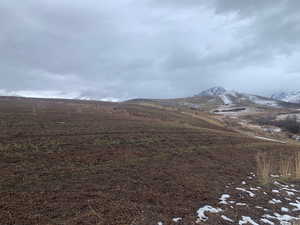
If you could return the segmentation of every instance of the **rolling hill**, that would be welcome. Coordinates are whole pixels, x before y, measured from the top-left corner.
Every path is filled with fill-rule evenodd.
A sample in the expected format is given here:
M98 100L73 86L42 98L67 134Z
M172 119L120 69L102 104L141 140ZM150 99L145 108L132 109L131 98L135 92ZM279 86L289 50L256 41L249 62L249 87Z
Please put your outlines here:
M271 140L252 137L233 129L210 113L198 110L197 112L186 108L175 108L163 105L170 102L178 105L182 100L136 100L119 103L55 99L37 99L6 97L0 97L0 104L0 218L1 224L101 224L105 225L196 224L244 224L248 221L270 221L275 223L288 222L296 218L300 187L296 180L299 175L298 145L293 143L276 143ZM195 96L189 100L200 99L199 104L214 99L220 104L224 104L218 96ZM282 207L288 208L289 212L284 212L285 217L280 217Z

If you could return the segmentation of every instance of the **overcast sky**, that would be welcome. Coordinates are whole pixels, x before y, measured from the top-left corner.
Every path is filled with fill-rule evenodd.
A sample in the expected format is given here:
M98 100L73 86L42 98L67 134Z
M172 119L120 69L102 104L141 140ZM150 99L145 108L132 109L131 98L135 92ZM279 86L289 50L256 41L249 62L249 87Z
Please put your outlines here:
M0 95L10 95L17 94L26 96L49 97L63 97L72 98L82 96L109 100L141 97L152 98L165 98L190 96L212 86L221 86L239 91L268 95L275 91L284 90L300 90L300 1L292 0L225 0L116 0L110 1L88 0L0 0Z

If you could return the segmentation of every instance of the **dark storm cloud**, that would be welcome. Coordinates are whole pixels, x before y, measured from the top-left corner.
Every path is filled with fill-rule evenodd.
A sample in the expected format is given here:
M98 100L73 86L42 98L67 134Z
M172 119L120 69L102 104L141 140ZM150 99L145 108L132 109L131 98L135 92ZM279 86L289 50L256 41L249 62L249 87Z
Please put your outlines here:
M299 15L300 3L291 0L265 1L215 0L211 1L195 0L182 1L176 0L163 1L153 0L128 0L104 2L93 0L86 1L76 0L46 0L42 1L32 0L25 1L3 0L0 4L0 70L1 77L0 94L19 94L45 96L65 96L70 97L85 96L95 98L113 98L150 97L159 98L192 95L207 87L215 85L223 85L231 89L268 94L284 85L288 90L300 87L298 62L300 58L299 53L300 19Z

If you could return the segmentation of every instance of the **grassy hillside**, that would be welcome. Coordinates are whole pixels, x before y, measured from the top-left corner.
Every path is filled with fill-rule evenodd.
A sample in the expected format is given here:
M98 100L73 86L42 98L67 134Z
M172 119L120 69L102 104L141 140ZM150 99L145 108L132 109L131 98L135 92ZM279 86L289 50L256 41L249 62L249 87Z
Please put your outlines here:
M111 103L84 101L27 99L18 98L0 98L0 220L2 224L99 224L107 225L152 224L163 221L167 224L176 224L171 219L179 215L185 219L181 224L193 224L196 219L195 211L203 204L212 204L218 201L217 196L222 193L228 183L238 183L251 171L256 171L257 165L256 156L259 151L281 151L290 152L298 149L298 146L277 144L247 137L231 130L205 113L192 114L188 111L182 111L132 103Z

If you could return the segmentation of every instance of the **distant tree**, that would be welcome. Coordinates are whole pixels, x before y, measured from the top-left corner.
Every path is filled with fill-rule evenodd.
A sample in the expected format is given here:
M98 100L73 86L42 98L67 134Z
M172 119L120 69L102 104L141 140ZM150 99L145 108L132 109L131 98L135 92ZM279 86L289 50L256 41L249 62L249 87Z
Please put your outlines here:
M296 116L290 116L288 117L284 120L278 121L276 122L278 126L292 133L296 134L300 133L300 121L299 123Z
M276 126L282 128L282 129L292 133L295 134L299 134L300 132L300 122L298 121L296 116L289 116L286 118L282 120L276 120L274 117L270 116L265 116L267 117L263 117L256 120L257 123L261 125L267 125Z

